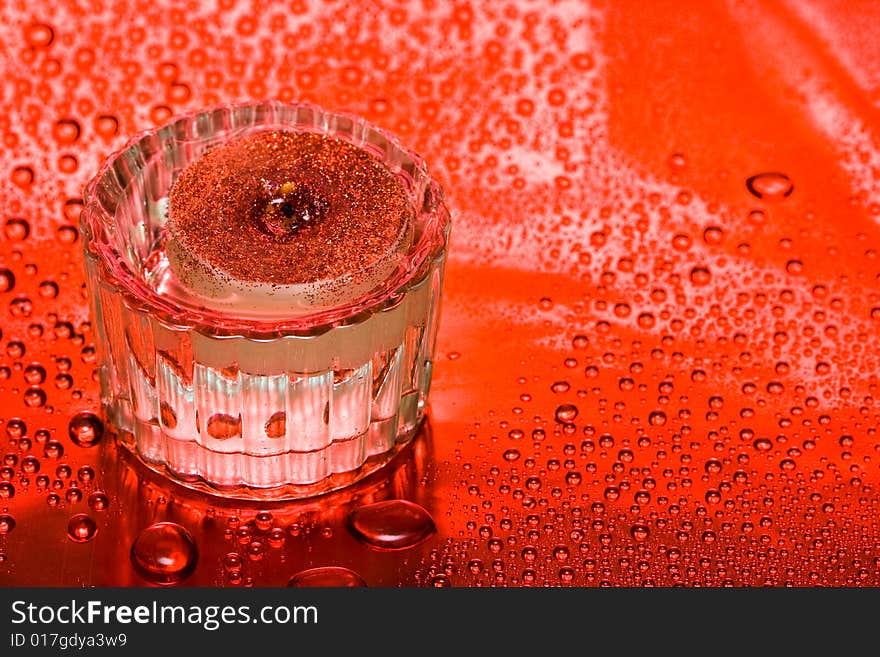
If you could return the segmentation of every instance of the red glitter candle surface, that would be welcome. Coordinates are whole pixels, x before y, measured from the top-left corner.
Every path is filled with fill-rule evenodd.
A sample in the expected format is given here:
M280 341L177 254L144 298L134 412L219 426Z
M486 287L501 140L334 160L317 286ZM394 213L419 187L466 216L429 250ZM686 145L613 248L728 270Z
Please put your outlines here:
M880 585L878 409L880 191L880 46L869 26L880 24L880 7L828 0L755 5L712 2L590 3L293 3L260 5L231 0L213 4L121 3L84 13L67 2L3 5L0 27L3 60L0 284L0 585L591 585ZM443 187L455 224L444 280L442 309L426 423L386 467L333 494L292 502L234 502L182 487L148 470L120 445L99 398L100 335L89 319L79 222L85 184L127 137L203 108L262 99L307 103L364 117L422 155ZM283 158L318 152L304 177L265 178L258 165L220 178L217 167L193 168L178 188L168 232L196 264L188 284L210 299L241 293L234 283L284 288L347 275L407 249L418 236L383 171L344 147L270 131L206 157L233 160L260 140L292 143ZM366 198L400 220L372 228L367 211L353 227L337 214L335 175L363 171L346 202ZM241 231L258 231L268 248L248 252L235 233L213 233L199 213L240 203ZM333 237L335 258L314 257L305 245L337 231L364 231L357 243ZM226 288L206 291L198 267L225 272ZM286 432L286 419L269 412L259 425L268 437ZM211 430L235 441L236 419L219 417ZM129 347L135 354L160 347L133 330ZM171 432L168 411L156 421Z

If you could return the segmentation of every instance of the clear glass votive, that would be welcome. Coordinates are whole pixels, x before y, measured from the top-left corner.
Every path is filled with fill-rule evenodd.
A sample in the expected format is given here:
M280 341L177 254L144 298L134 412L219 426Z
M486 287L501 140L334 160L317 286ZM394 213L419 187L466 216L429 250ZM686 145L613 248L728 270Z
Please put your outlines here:
M355 117L327 112L314 106L263 102L225 106L178 117L163 127L140 134L109 158L87 187L81 222L90 302L99 351L102 402L121 442L147 465L188 486L233 497L294 498L310 496L350 484L386 463L414 434L424 414L430 383L450 220L441 189L418 156L402 147L395 138ZM329 278L290 285L250 284L207 267L187 266L197 259L169 229L169 200L174 183L190 164L222 145L269 131L318 135L351 144L379 161L403 187L410 220L387 257Z

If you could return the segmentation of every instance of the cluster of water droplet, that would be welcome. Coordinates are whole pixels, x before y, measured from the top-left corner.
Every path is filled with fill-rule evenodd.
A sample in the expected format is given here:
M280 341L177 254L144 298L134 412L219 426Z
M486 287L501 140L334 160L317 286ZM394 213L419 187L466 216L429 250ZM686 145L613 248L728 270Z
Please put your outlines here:
M551 327L568 333L573 325L585 331L571 336L568 352L557 368L532 367L533 375L518 377L524 391L506 418L478 424L468 441L461 441L451 468L462 471L451 517L470 516L443 548L435 550L429 576L476 585L785 585L874 583L880 574L876 450L875 362L867 350L878 338L860 289L849 289L850 302L829 289L834 285L804 278L806 259L794 255L791 237L777 240L784 259L784 274L748 270L732 275L728 255L713 258L720 267L698 263L738 234L750 234L769 217L785 215L784 203L796 188L785 173L767 172L746 178L742 190L753 206L731 232L718 218L701 230L673 232L667 245L658 245L653 273L640 273L637 258L624 255L586 279L582 298L566 303L565 316ZM591 235L592 261L608 247L609 229ZM552 316L557 306L549 296L536 301L537 316ZM673 170L684 168L687 158L677 153L669 159ZM741 240L735 251L749 255L753 245ZM543 383L548 368L556 378Z

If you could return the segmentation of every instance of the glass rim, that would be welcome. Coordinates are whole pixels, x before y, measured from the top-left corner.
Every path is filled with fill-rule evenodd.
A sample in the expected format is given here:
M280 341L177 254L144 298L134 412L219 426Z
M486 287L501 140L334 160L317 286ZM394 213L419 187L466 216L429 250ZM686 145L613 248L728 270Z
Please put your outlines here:
M162 125L134 134L119 148L105 158L98 170L84 187L84 204L79 222L86 256L98 260L102 279L120 293L127 305L147 312L168 325L188 327L210 335L236 337L246 336L317 335L336 327L364 322L375 314L398 305L408 292L422 283L430 271L430 262L445 255L452 220L441 186L429 173L422 157L404 146L396 136L352 113L329 111L313 103L265 100L225 103L178 114ZM414 175L424 179L424 190L414 207L416 222L423 222L421 234L406 254L403 269L390 276L379 286L366 294L312 313L287 318L259 319L236 316L234 309L209 308L167 299L149 285L111 241L106 228L114 226L116 208L128 187L160 151L160 143L179 137L197 140L198 136L189 136L187 131L202 118L248 110L269 112L274 116L282 111L311 112L325 123L312 131L363 147L364 143L327 127L330 123L357 126L363 137L370 133L380 138L411 161ZM228 135L230 139L250 131L291 128L301 132L307 129L277 121L273 123L246 123L236 127L239 133Z

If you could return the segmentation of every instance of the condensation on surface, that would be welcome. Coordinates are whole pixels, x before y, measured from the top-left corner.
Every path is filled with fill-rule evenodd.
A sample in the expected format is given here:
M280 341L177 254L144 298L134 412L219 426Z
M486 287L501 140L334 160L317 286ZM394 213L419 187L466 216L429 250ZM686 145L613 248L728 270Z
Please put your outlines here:
M72 3L8 3L2 11L1 183L3 235L0 250L0 584L144 584L128 555L139 534L159 522L175 522L193 536L199 561L186 584L284 584L310 568L347 567L369 585L743 585L880 584L877 375L880 334L878 53L866 27L880 20L875 7L828 0L775 5L717 2L603 3L452 3L252 2L228 0L216 3L107 3L88 13ZM108 430L94 442L78 411L100 411L93 329L87 322L77 225L83 183L126 137L186 111L221 102L269 97L304 100L363 115L421 154L445 188L454 223L427 429L385 474L340 498L274 508L238 507L174 490L125 463ZM408 550L378 551L351 534L349 515L357 507L393 498L410 499L429 513L438 532Z

